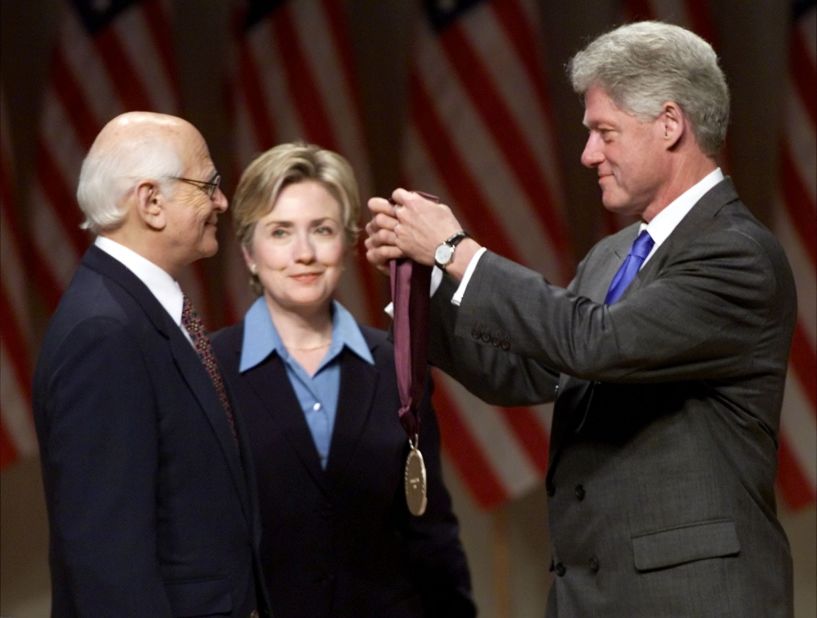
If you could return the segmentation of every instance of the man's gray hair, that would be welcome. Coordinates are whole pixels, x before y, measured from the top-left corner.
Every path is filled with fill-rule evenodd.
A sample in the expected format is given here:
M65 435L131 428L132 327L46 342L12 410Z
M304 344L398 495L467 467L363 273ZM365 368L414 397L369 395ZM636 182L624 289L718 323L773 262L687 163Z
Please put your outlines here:
M86 218L81 227L96 234L119 227L124 221L126 210L122 208L123 198L143 180L152 179L159 183L165 191L169 191L168 181L171 177L181 175L183 170L182 161L171 139L157 135L155 131L146 131L143 135L132 138L115 140L101 147L95 142L82 164L77 191L77 201Z
M628 24L600 36L572 58L567 67L574 90L581 95L594 86L601 87L619 108L643 120L650 120L659 116L666 101L675 101L691 121L694 134L701 150L710 156L715 156L724 142L729 118L729 91L724 75L718 64L718 58L711 46L700 37L681 27L660 22L649 21Z

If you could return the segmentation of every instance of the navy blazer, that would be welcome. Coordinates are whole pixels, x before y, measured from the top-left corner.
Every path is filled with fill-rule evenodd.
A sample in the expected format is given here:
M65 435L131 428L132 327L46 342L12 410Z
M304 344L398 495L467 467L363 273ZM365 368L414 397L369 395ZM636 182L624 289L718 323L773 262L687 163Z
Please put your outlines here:
M240 374L238 370L243 334L243 322L216 333L213 345L246 424L256 467L263 528L261 556L272 605L277 618L471 616L476 612L470 597L470 576L458 533L458 526L442 476L438 427L427 393L422 403L420 447L427 464L429 496L427 512L417 519L408 513L403 490L403 471L409 443L398 418L399 401L391 344L383 331L360 326L376 363L369 364L347 349L341 352L341 385L327 468L323 469L306 421L279 355L271 354L264 362Z
M190 342L145 285L125 266L93 245L86 253L46 332L34 378L34 409L49 518L53 616L163 617L168 616L248 616L257 608L266 614L265 602L259 604L257 547L260 535L250 457L236 445L210 379ZM239 422L240 443L246 439Z

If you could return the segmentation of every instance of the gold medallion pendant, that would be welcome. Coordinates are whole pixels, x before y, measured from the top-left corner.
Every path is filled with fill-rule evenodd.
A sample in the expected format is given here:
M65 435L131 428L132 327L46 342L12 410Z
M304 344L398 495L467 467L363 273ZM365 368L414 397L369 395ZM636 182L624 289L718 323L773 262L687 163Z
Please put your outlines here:
M426 470L423 457L420 451L414 443L410 442L411 447L406 460L404 475L404 486L407 505L410 513L415 516L420 516L424 514L427 504Z

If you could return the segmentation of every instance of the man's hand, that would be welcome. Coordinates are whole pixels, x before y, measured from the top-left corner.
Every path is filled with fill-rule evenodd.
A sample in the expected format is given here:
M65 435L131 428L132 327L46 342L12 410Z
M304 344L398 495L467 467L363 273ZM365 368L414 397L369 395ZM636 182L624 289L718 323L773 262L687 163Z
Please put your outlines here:
M374 217L366 227L369 236L366 241L367 255L370 262L382 271L389 260L399 257L409 257L422 264L433 265L435 250L443 241L462 228L448 206L425 198L413 192L398 188L392 194L392 203L380 198L372 198L368 203Z
M372 218L365 226L367 237L364 242L366 249L366 256L369 262L382 273L389 275L389 260L405 257L402 251L397 247L394 229L398 223L394 212L395 206L384 198L375 197L368 200L368 206L372 214Z

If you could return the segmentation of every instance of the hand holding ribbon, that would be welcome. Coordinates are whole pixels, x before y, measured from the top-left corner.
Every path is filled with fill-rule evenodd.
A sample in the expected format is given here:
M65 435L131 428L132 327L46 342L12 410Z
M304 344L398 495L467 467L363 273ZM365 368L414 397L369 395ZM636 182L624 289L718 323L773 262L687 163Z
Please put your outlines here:
M410 448L405 467L405 490L408 508L413 515L419 516L424 513L427 502L426 475L424 462L419 447L420 418L418 408L424 392L427 373L428 326L429 322L429 290L431 275L431 267L417 263L407 257L390 261L391 291L394 315L393 327L395 364L398 388L401 404L398 414L402 425L408 435ZM425 194L420 195L438 201L436 197Z

